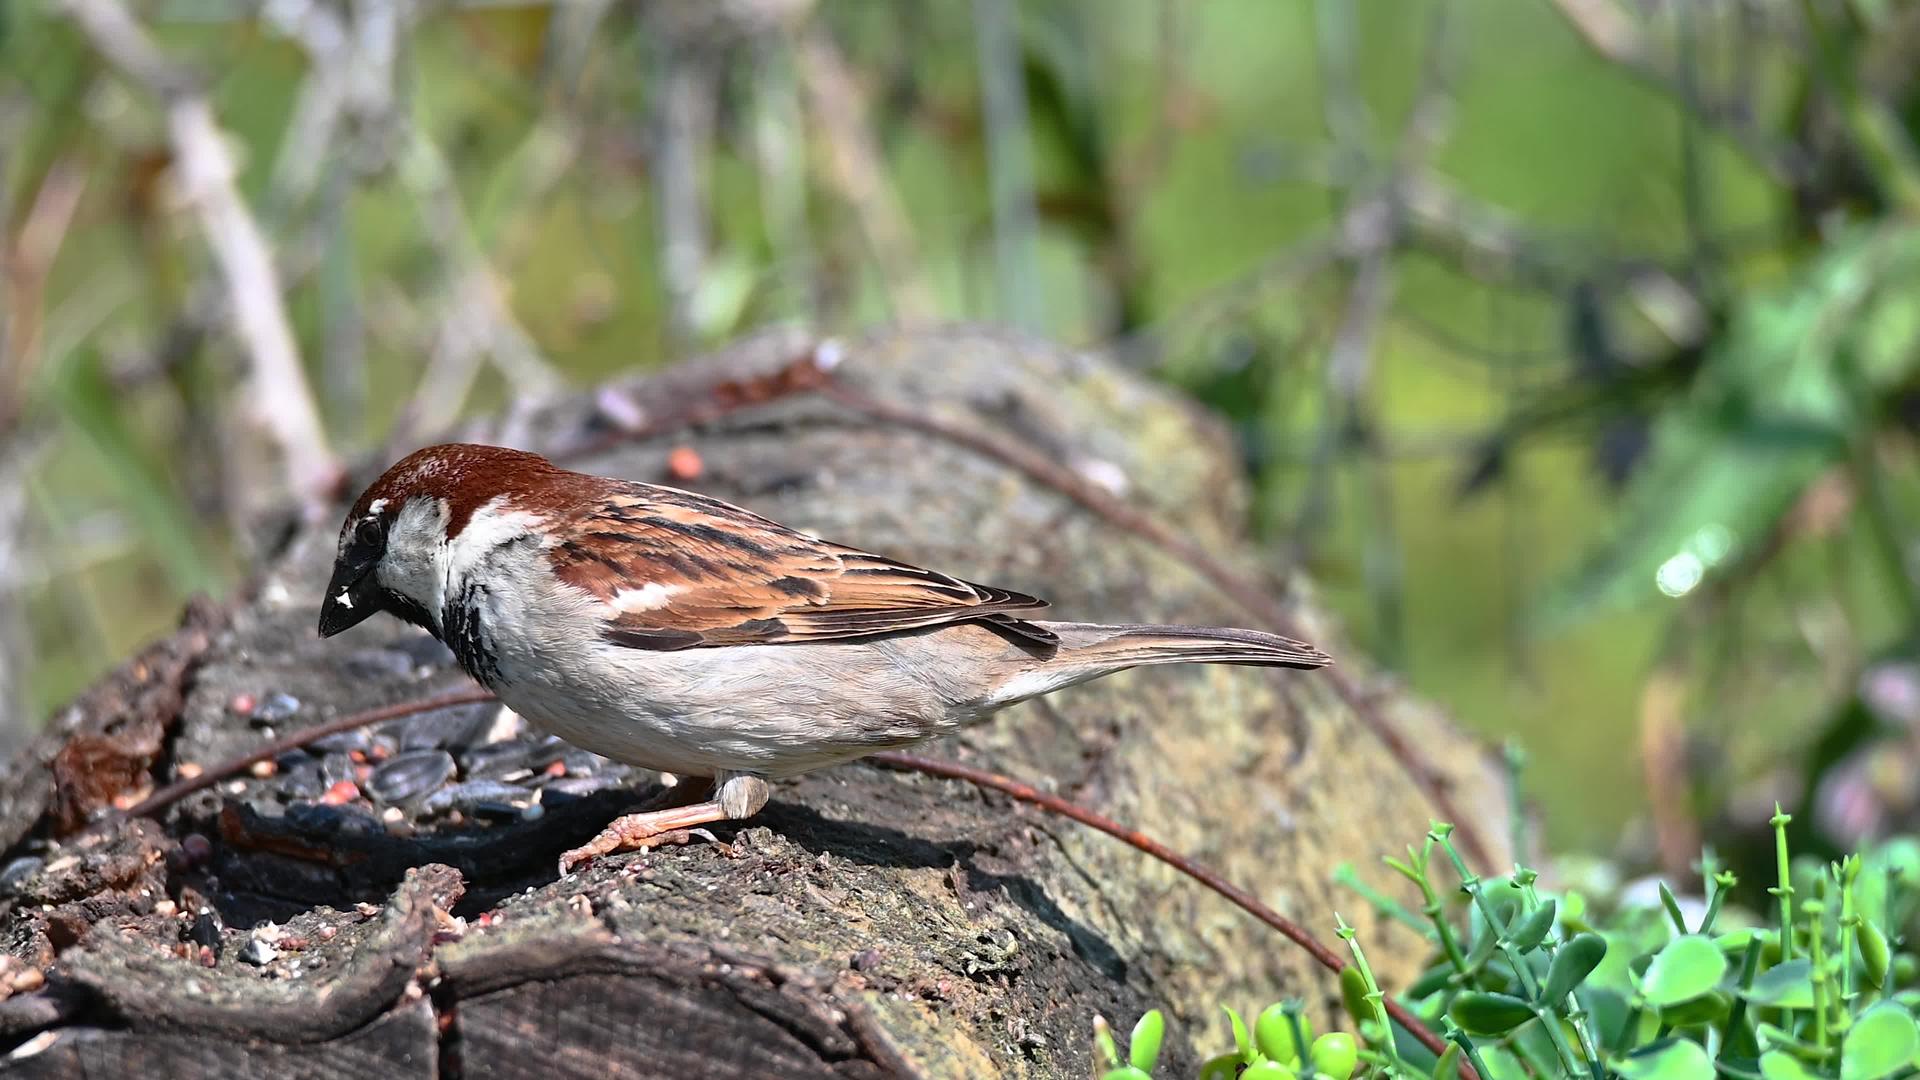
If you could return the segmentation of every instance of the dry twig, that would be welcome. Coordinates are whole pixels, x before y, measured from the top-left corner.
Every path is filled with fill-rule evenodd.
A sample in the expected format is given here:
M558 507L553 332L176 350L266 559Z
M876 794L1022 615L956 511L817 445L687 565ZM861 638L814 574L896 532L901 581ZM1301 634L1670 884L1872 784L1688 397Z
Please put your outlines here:
M883 767L958 780L995 791L1102 832L1171 867L1244 910L1303 949L1336 977L1348 963L1304 928L1260 902L1256 897L1222 878L1217 873L1170 848L1141 831L1127 827L1084 806L1000 774L952 762L946 762L897 751L881 751L866 759ZM1390 1016L1437 1056L1444 1053L1446 1044L1393 997L1382 999ZM1477 1074L1464 1059L1459 1067L1462 1080L1477 1080Z
M194 210L225 281L237 334L250 362L258 413L284 453L290 487L310 516L326 511L344 476L328 442L306 380L282 296L279 274L260 228L235 187L237 168L208 100L191 75L171 63L119 0L61 0L62 6L98 51L162 103L181 190Z

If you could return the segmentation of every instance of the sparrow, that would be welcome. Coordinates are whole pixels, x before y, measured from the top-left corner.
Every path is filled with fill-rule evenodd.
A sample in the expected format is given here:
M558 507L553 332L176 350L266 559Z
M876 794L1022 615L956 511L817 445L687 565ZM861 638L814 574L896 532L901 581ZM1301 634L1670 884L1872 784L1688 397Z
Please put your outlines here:
M382 611L423 628L446 645L465 671L526 720L607 758L684 777L663 805L621 817L559 861L562 877L585 858L686 839L689 828L754 816L768 800L768 782L958 731L1009 705L1129 668L1173 662L1312 669L1331 663L1329 656L1301 641L1250 629L1041 621L1031 616L1048 604L1025 593L971 582L800 532L726 502L682 489L568 471L533 453L487 445L445 444L420 449L393 465L358 497L344 521L317 628L330 638Z

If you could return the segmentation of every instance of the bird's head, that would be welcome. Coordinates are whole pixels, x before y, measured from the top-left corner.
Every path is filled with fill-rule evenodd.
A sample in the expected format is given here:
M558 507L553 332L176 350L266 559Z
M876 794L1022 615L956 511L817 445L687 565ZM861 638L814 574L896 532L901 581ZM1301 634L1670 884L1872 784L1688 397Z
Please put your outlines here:
M499 506L514 492L536 488L542 479L560 473L547 459L528 452L475 444L441 444L418 450L394 464L359 496L341 526L333 572L319 615L319 636L332 637L383 610L438 634L450 553L482 509Z

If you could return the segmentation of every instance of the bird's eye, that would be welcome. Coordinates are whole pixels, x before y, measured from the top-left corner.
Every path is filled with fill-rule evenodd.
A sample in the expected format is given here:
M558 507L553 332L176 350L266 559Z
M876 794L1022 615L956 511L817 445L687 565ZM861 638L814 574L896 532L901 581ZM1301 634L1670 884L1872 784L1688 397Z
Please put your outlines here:
M355 534L355 546L378 547L383 544L383 531L377 518L369 517L361 520L356 527Z

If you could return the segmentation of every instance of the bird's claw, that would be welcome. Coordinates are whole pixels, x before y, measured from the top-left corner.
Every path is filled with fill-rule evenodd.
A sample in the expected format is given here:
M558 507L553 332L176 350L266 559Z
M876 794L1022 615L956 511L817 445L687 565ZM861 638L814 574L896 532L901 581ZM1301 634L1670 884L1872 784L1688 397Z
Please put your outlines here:
M661 829L642 819L645 815L631 815L614 821L588 843L563 853L558 864L559 876L565 878L579 865L600 856L626 851L643 850L665 845L683 846L698 838L713 844L729 857L738 857L731 846L724 844L706 828Z

